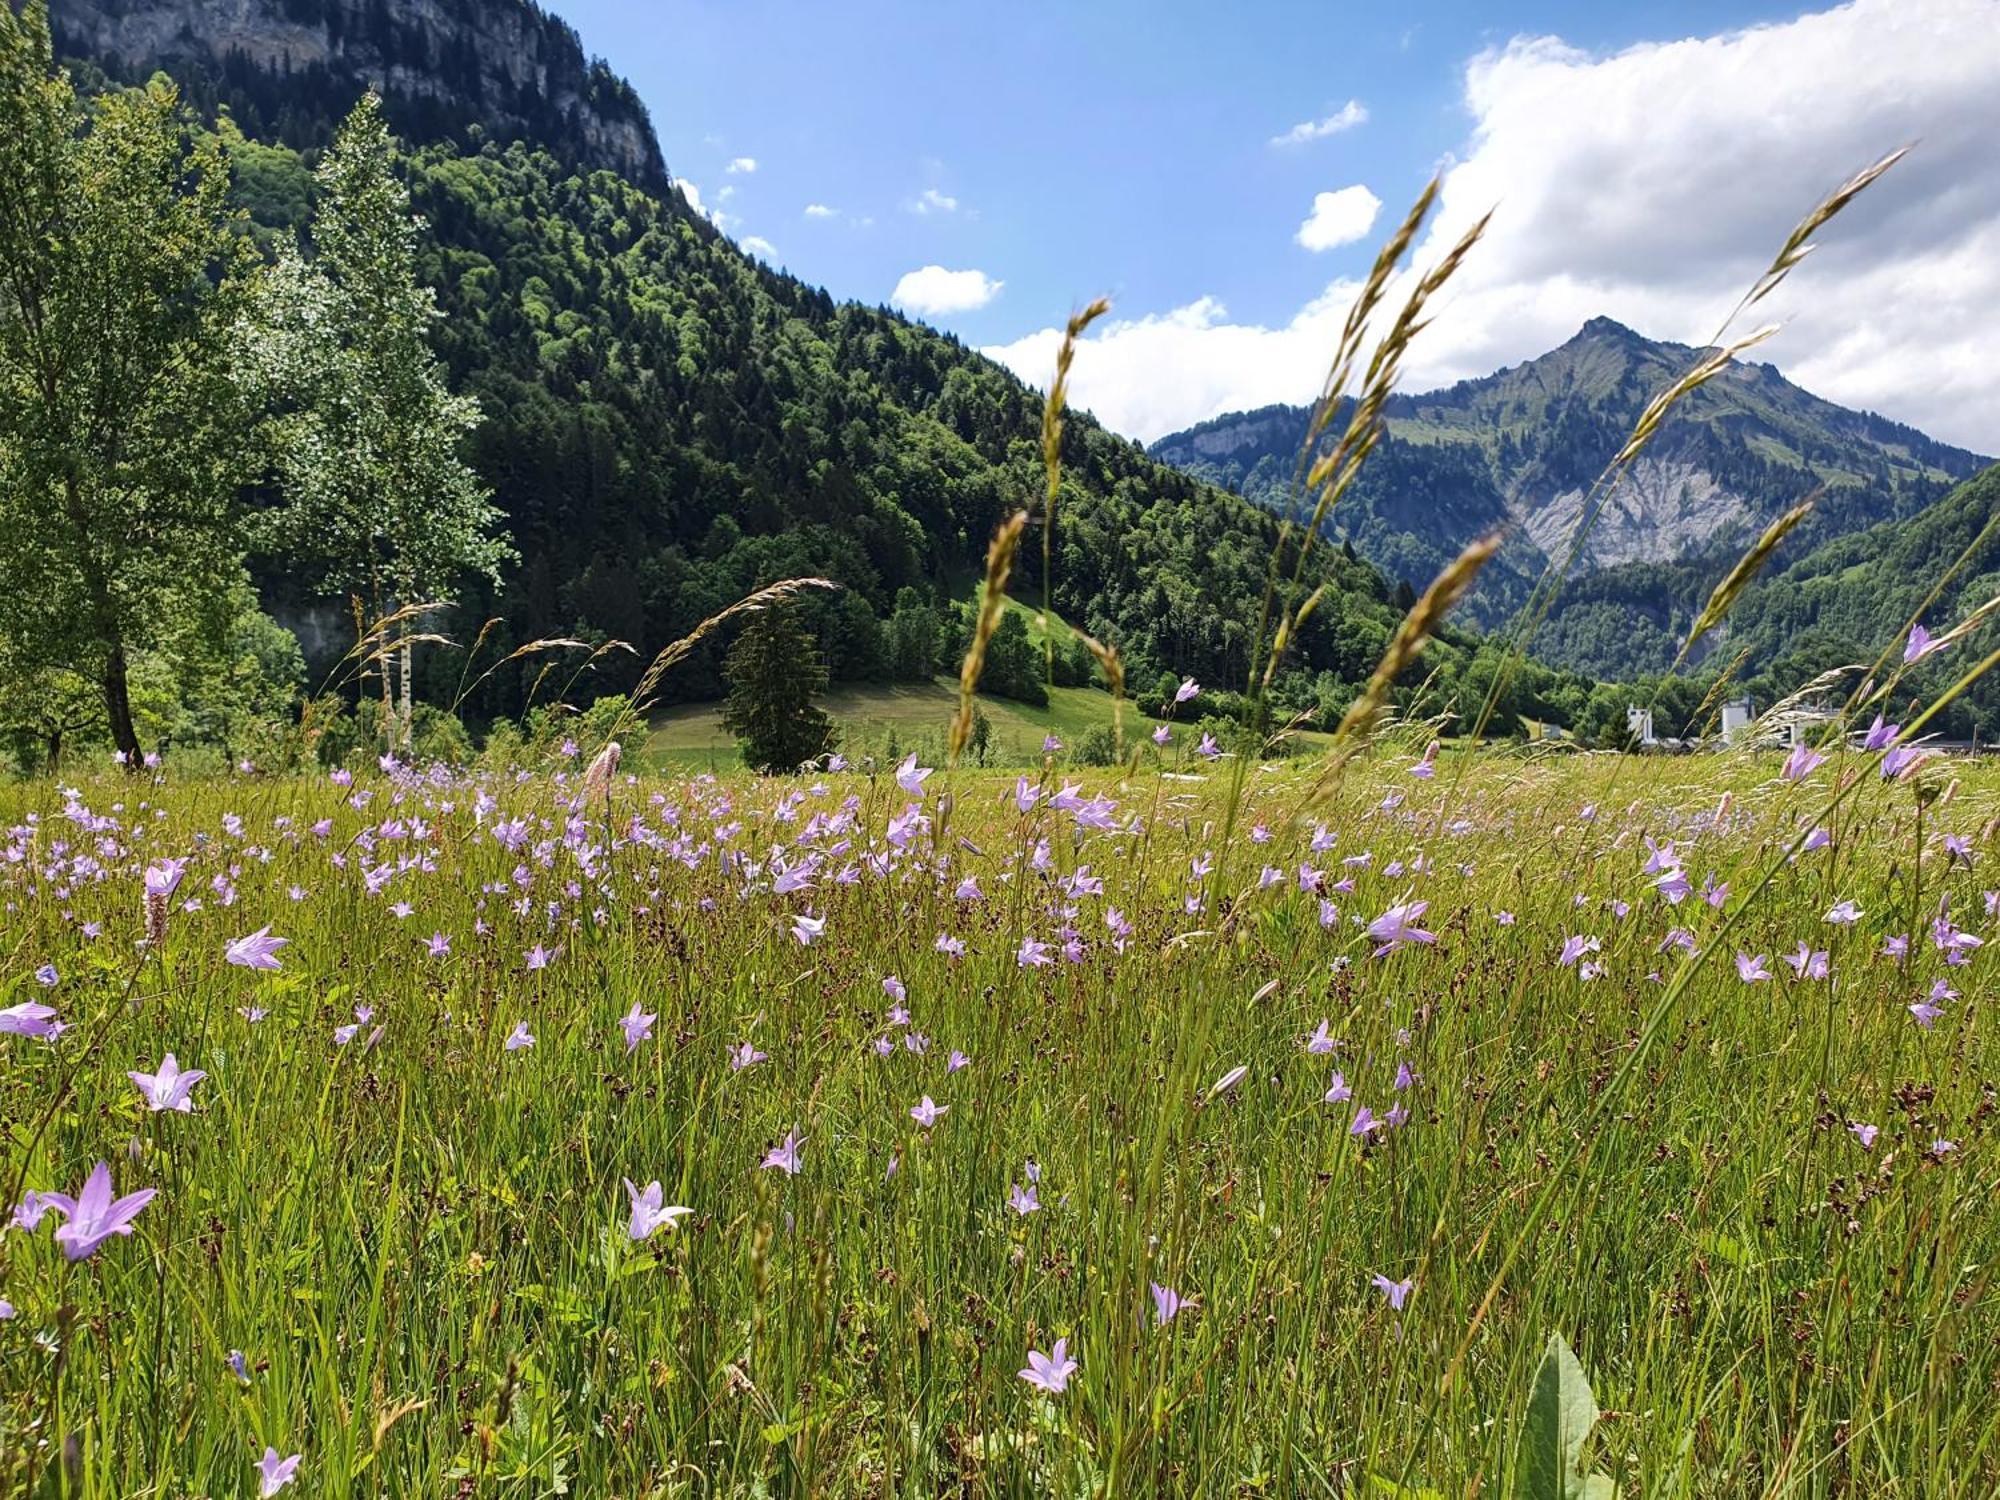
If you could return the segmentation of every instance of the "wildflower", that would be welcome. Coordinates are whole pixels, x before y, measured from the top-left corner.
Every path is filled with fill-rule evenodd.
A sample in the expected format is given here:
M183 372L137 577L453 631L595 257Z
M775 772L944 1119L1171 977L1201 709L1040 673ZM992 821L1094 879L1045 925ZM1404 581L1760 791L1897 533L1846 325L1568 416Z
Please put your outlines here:
M29 1000L0 1010L0 1033L33 1037L52 1037L59 1034L64 1028L54 1007Z
M1169 725L1163 723L1156 726L1152 733L1152 738L1155 744L1163 747L1168 744L1171 736L1171 729Z
M55 1239L69 1261L85 1260L110 1237L131 1235L133 1218L153 1199L157 1190L149 1188L114 1199L109 1165L99 1160L76 1199L64 1195L48 1193L40 1195L43 1206L56 1208L64 1215L65 1223L55 1231Z
M1587 953L1601 951L1601 941L1593 936L1573 935L1566 939L1558 956L1558 965L1563 968L1572 966Z
M1052 732L1045 736L1042 747L1043 754L1052 755L1060 753L1063 748L1063 743L1059 737Z
M441 932L435 932L425 943L427 953L432 957L448 957L451 952L451 939Z
M800 1150L805 1142L793 1131L788 1133L783 1143L768 1150L761 1162L761 1169L776 1169L784 1171L788 1175L796 1175L801 1169Z
M1927 1030L1931 1029L1936 1021L1943 1013L1941 1008L1927 1001L1920 1001L1911 1004L1907 1008L1921 1028Z
M1878 713L1864 738L1863 749L1869 751L1887 749L1901 735L1901 725L1886 723L1883 715Z
M1417 779L1432 779L1435 774L1435 766L1440 747L1439 741L1432 739L1420 761L1410 768L1410 774Z
M225 946L225 959L230 964L257 970L277 970L282 967L276 956L277 951L288 944L288 939L273 936L267 924L256 932L237 939Z
M1222 754L1221 748L1212 733L1204 732L1201 739L1196 748L1196 753L1205 759L1214 760Z
M752 1042L746 1041L730 1050L729 1062L732 1071L741 1071L767 1059L767 1054L756 1048Z
M1305 1044L1304 1050L1309 1054L1320 1054L1329 1053L1335 1050L1335 1042L1330 1033L1328 1020L1322 1018L1315 1031Z
M1831 833L1824 827L1814 827L1802 844L1802 852L1810 853L1828 847L1832 841Z
M1393 1311L1401 1312L1406 1300L1413 1288L1413 1279L1394 1281L1380 1273L1375 1273L1371 1278L1371 1284L1384 1296Z
M1918 768L1926 757L1926 752L1914 746L1898 746L1888 750L1881 761L1880 774L1883 780L1901 779Z
M1398 1067L1393 1086L1396 1091L1401 1092L1413 1087L1418 1080L1418 1076L1409 1066L1407 1062L1399 1061Z
M956 1072L970 1065L971 1058L959 1050L953 1049L948 1056L946 1070L948 1075Z
M933 768L918 767L917 755L913 752L901 763L896 772L896 780L899 787L909 795L919 797L923 795L923 783L933 772Z
M1049 945L1031 937L1024 937L1017 952L1016 959L1018 967L1045 966L1052 962Z
M1785 956L1785 961L1800 979L1821 980L1827 978L1830 972L1828 951L1822 950L1813 950L1808 943L1802 940L1796 952Z
M1019 1378L1051 1395L1062 1394L1078 1366L1076 1361L1068 1357L1066 1338L1057 1338L1049 1355L1032 1349L1027 1353L1027 1367L1018 1372Z
M1384 1127L1382 1121L1378 1120L1368 1106L1364 1105L1358 1107L1350 1125L1349 1134L1365 1138Z
M809 946L825 929L826 919L802 914L793 917L792 936L803 946Z
M1827 756L1814 751L1801 742L1793 748L1785 763L1781 774L1785 780L1793 782L1801 781L1826 761Z
M1018 1184L1011 1184L1007 1205L1023 1218L1038 1211L1040 1206L1033 1183L1024 1188Z
M1930 1148L1930 1154L1936 1159L1941 1161L1949 1153L1957 1149L1957 1143L1949 1139L1939 1138L1933 1141Z
M1655 879L1655 889L1671 904L1679 904L1693 889L1691 881L1681 868L1670 868Z
M1850 925L1858 921L1864 914L1851 899L1843 899L1830 908L1823 919L1826 923L1838 925Z
M536 1040L529 1030L528 1024L523 1021L517 1023L504 1041L504 1050L511 1051L521 1050L534 1046Z
M662 1227L669 1227L678 1219L691 1213L690 1207L665 1204L661 1183L657 1180L650 1182L642 1192L628 1177L624 1182L631 1204L631 1214L627 1233L632 1240L644 1242Z
M253 1006L238 1007L238 1013L250 1024L256 1024L265 1018L268 1013L264 1008Z
M1915 624L1910 630L1903 658L1905 664L1911 664L1946 648L1953 642L1948 638L1933 638L1921 624Z
M1337 1070L1332 1074L1330 1086L1324 1095L1323 1102L1333 1104L1345 1102L1351 1098L1351 1089L1345 1080L1342 1072Z
M1873 1124L1852 1121L1848 1127L1864 1150L1871 1150L1879 1133L1879 1127Z
M1229 1070L1211 1085L1207 1097L1212 1098L1230 1089L1248 1073L1247 1065L1238 1065Z
M937 1106L929 1095L924 1095L919 1104L909 1110L910 1117L922 1128L929 1129L935 1125L939 1118L949 1110L949 1106Z
M553 956L542 944L538 943L524 954L526 968L530 971L538 971L546 968Z
M1383 956L1406 944L1430 944L1435 942L1435 934L1416 925L1427 910L1429 901L1414 901L1393 906L1369 923L1366 933L1380 945L1375 951L1375 957Z
M1766 956L1760 955L1752 956L1738 951L1735 961L1737 971L1741 980L1745 982L1756 982L1770 979L1772 975L1768 969Z
M1150 1289L1155 1309L1156 1327L1163 1327L1173 1321L1184 1308L1192 1304L1195 1299L1185 1299L1175 1290L1158 1282L1150 1282Z
M885 994L899 1005L907 1001L907 993L904 984L896 975L890 974L882 979L881 986Z
M231 1349L224 1362L240 1382L248 1384L250 1380L245 1354L240 1350Z
M191 1091L207 1074L200 1069L181 1071L174 1054L168 1051L156 1073L128 1072L128 1076L144 1097L150 1112L192 1112Z
M657 1019L657 1013L645 1013L640 1004L636 1001L628 1013L619 1020L618 1024L623 1034L628 1053L634 1051L641 1041L651 1039L653 1025Z
M1197 696L1200 691L1200 686L1194 678L1190 677L1182 680L1175 692L1174 701L1176 706L1184 704Z
M275 1448L267 1446L257 1466L260 1474L260 1498L267 1500L294 1482L303 1455L295 1454L281 1460Z

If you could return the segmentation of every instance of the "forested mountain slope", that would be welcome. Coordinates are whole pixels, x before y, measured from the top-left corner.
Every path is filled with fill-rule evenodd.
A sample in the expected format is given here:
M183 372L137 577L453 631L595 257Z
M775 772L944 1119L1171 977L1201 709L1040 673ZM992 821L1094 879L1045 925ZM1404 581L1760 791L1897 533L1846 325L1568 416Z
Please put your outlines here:
M1815 490L1822 492L1811 519L1786 545L1785 557L1800 557L1815 544L1916 513L1980 469L1986 460L1872 414L1850 411L1802 391L1769 365L1742 362L1682 401L1591 527L1537 649L1577 668L1614 677L1664 667L1714 578L1770 520ZM1512 538L1470 602L1477 619L1496 626L1518 606L1551 557L1567 557L1591 485L1628 435L1647 402L1693 364L1698 351L1648 339L1600 317L1562 346L1533 361L1432 393L1390 399L1385 439L1331 524L1393 578L1426 579L1470 536L1498 525L1510 528ZM1217 419L1152 444L1152 454L1278 509L1289 504L1309 414L1304 407L1274 407Z
M469 598L457 629L468 633L486 611L507 617L488 651L554 633L631 641L639 655L606 658L597 671L605 688L628 686L646 657L721 606L778 577L819 572L848 587L814 611L837 680L888 671L884 626L899 603L925 609L965 595L997 522L1040 492L1039 397L1002 368L947 336L881 309L846 303L746 256L672 189L631 91L575 49L572 33L521 0L400 9L335 0L231 0L214 6L131 0L58 0L58 23L81 68L128 76L158 64L191 81L190 99L229 114L238 197L263 226L298 226L311 200L310 160L328 125L369 83L387 78L392 116L410 133L409 188L427 224L422 266L446 313L441 346L456 387L477 396L485 413L472 456L505 514L523 560L496 598ZM1239 686L1246 678L1277 525L1267 511L1173 469L1079 414L1068 425L1055 557L1055 605L1061 616L1122 647L1135 683L1168 671ZM1349 684L1364 679L1396 618L1390 588L1372 568L1331 547L1323 571L1336 585L1295 646L1294 699L1328 673ZM504 88L478 40L509 28L563 61ZM288 580L267 572L264 591L322 653L339 639L341 611L287 594ZM713 696L719 657L705 651L667 683L676 696ZM533 669L496 678L473 708L492 714L517 710ZM301 90L297 58L278 43L299 28L315 39L341 28L348 42L316 51ZM1015 588L1039 599L1040 533L1029 533ZM436 688L447 700L460 663L433 652ZM614 120L644 132L636 148L605 124Z

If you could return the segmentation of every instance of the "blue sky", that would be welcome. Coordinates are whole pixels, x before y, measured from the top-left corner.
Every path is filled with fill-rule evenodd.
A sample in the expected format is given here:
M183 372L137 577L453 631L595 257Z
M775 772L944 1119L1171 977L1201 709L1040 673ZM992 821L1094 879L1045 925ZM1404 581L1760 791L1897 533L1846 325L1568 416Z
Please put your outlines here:
M1542 218L1532 235L1517 218L1460 330L1413 374L1443 380L1535 354L1601 310L1661 337L1706 338L1703 306L1727 310L1725 286L1831 182L1907 134L1937 135L1923 105L1941 94L1930 54L2000 18L1991 0L1860 0L1842 12L1795 4L1444 3L1400 8L1343 4L1051 5L685 3L675 0L553 0L586 44L635 84L650 110L669 165L736 239L839 296L901 304L1034 374L1053 325L1090 295L1109 293L1125 326L1108 333L1094 393L1085 367L1078 388L1112 424L1145 437L1225 403L1308 396L1314 309L1364 266L1390 220L1439 165L1468 168L1455 188L1460 220L1480 187ZM1835 353L1852 317L1829 306L1824 335L1773 361L1813 371L1830 394L1971 437L1995 413L1963 389L1918 398ZM1644 179L1716 170L1717 145L1693 114L1738 114L1733 140L1770 130L1768 180L1677 199ZM1818 130L1791 102L1838 97L1841 68L1888 70L1891 86L1853 118ZM1727 221L1685 255L1713 262L1714 284L1687 285L1685 264L1649 275L1648 258L1718 196ZM1608 113L1644 154L1666 153L1628 170L1591 165L1590 141ZM1581 205L1592 226L1573 269L1556 264L1576 217L1578 172L1612 180L1608 197ZM1302 122L1345 121L1309 139L1273 144ZM1317 234L1305 229L1319 194L1334 194ZM1796 59L1796 77L1769 78L1773 58ZM1981 107L1951 95L1939 107L1976 115ZM1627 250L1596 241L1613 226L1628 236Z

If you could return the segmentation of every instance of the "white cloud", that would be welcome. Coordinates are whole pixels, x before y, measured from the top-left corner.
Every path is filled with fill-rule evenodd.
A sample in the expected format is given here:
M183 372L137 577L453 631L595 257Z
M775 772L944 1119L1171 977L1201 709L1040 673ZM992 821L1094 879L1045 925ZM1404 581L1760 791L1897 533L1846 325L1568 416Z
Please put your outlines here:
M986 306L1000 291L1004 283L987 277L983 271L972 269L953 271L934 264L905 274L899 279L891 298L894 303L916 313L935 315L974 310Z
M1296 232L1297 243L1311 251L1324 251L1365 237L1373 226L1382 201L1364 185L1353 185L1340 190L1315 194L1312 211Z
M728 201L735 195L736 189L735 184L726 184L716 191L716 198L719 203Z
M803 211L805 218L826 219L836 217L839 211L835 208L824 204L815 202L807 205Z
M760 236L750 235L740 240L740 245L743 250L758 256L767 261L775 263L778 259L776 248L767 240Z
M959 207L959 200L934 188L928 188L905 205L909 210L920 215L955 212Z
M1335 113L1318 119L1300 122L1285 132L1270 139L1269 146L1280 147L1303 144L1337 134L1366 123L1370 116L1366 106L1357 100L1351 99Z
M707 219L718 229L726 229L735 219L717 207L711 207L705 204L700 190L697 185L688 179L676 178L673 183L695 213Z
M755 173L758 168L757 158L746 156L739 156L732 159L726 167L726 173L733 175L745 175Z
M1482 212L1498 205L1492 225L1411 350L1406 388L1427 389L1537 355L1569 338L1589 316L1610 315L1653 337L1703 344L1801 216L1826 190L1889 148L1916 139L1917 150L1817 236L1822 246L1752 318L1784 321L1784 332L1757 353L1818 395L1911 422L1938 437L1988 452L2000 446L2000 391L1991 380L1991 349L2000 343L2000 154L1993 151L1993 79L2000 76L2000 5L1993 0L1855 0L1852 4L1772 25L1592 56L1553 39L1519 39L1472 60L1463 79L1471 134L1447 170L1436 220L1414 260L1427 266ZM1074 398L1116 429L1146 440L1228 410L1312 397L1354 287L1337 281L1289 319L1271 326L1230 323L1213 299L1114 324L1089 338L1075 365ZM1046 329L989 351L1034 382L1046 381L1058 334Z

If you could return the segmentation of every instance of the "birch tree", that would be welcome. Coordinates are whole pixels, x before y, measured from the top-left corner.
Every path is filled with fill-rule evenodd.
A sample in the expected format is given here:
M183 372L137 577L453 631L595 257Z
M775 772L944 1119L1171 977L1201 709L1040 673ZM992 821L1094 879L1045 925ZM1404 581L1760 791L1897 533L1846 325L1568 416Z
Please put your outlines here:
M311 259L295 247L282 252L263 280L245 361L275 405L271 452L283 502L264 516L265 545L308 564L322 587L360 597L372 622L383 620L405 606L448 601L468 572L496 578L513 555L488 492L459 454L464 438L480 421L477 402L452 392L428 341L439 314L432 290L416 278L416 248L421 225L394 170L396 149L372 91L347 118L316 172L318 198L310 225ZM409 735L416 618L405 617L379 652L384 709L392 748Z

